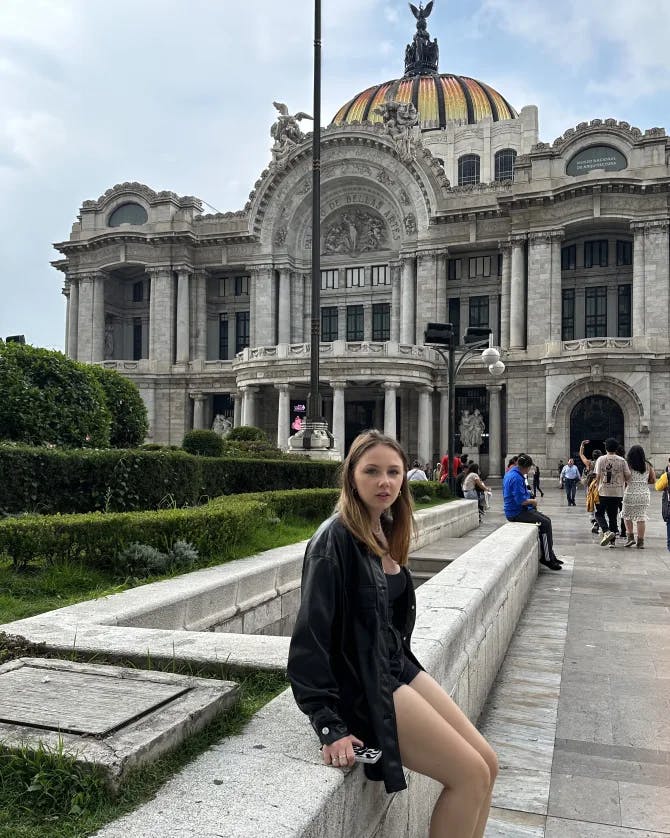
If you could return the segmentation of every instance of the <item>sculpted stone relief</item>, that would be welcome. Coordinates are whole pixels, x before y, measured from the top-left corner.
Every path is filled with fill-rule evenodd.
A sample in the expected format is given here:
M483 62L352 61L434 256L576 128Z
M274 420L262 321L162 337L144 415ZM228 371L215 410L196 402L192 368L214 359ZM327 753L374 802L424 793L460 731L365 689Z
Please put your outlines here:
M328 221L324 227L322 242L322 254L336 254L340 253L353 256L361 253L375 251L386 248L388 238L385 224L378 214L358 207L338 210Z

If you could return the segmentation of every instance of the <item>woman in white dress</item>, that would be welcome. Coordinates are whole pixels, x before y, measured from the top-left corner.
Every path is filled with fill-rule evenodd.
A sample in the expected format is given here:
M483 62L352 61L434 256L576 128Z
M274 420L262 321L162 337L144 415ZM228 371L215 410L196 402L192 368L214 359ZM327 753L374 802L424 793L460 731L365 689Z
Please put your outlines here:
M633 445L627 453L626 458L632 476L624 489L622 514L625 522L627 537L624 547L631 547L644 548L644 537L650 498L649 484L654 484L656 478L654 470L651 465L646 459L644 449L639 445ZM637 529L637 543L634 534L634 524Z

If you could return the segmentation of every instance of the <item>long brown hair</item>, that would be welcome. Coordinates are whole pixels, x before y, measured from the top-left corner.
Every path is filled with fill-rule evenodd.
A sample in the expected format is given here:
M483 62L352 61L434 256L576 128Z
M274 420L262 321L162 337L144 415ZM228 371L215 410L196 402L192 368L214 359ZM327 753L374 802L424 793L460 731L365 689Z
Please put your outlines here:
M361 457L374 446L381 445L391 448L401 458L403 470L403 478L400 491L397 498L381 519L382 526L387 539L391 556L401 565L407 565L410 542L416 528L413 513L412 500L407 479L408 462L405 452L395 439L373 429L359 434L353 442L341 468L342 483L340 496L336 508L346 528L374 554L381 556L382 550L373 534L369 514L355 487L354 478L354 470Z

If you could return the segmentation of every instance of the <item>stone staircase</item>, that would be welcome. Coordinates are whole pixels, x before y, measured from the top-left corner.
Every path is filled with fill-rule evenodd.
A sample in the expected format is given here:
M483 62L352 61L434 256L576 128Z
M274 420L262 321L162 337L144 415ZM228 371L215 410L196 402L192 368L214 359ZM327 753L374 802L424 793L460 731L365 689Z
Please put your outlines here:
M463 536L455 538L443 538L411 553L409 557L409 565L414 581L415 587L419 586L443 569L453 561L506 522L502 510L502 500L501 491L494 491L493 500L493 506L485 515L480 525Z

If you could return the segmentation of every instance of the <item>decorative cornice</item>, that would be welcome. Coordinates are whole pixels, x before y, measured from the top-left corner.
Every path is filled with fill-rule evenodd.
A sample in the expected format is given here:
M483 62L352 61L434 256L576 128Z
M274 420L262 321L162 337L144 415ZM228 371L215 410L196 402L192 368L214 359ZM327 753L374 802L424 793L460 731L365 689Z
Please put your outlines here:
M194 196L180 196L171 191L164 191L156 192L146 185L138 182L124 182L113 186L96 200L87 200L82 203L82 209L91 210L102 210L113 198L131 193L144 199L148 204L153 205L169 201L182 208L191 207L202 210L202 202Z
M594 119L587 122L581 122L574 128L567 129L562 136L555 139L553 144L539 143L532 147L531 154L538 152L545 152L549 150L558 150L582 136L606 132L615 134L629 142L634 144L644 139L653 139L666 137L665 128L649 128L643 133L639 128L633 127L627 122L609 118L607 119Z
M640 232L645 235L649 235L653 232L667 232L670 225L670 219L651 219L635 221L631 221L630 225L630 229L635 232Z
M528 239L531 244L540 243L545 243L550 244L554 241L559 241L563 239L565 234L564 230L560 229L556 229L552 230L532 231L528 232Z

